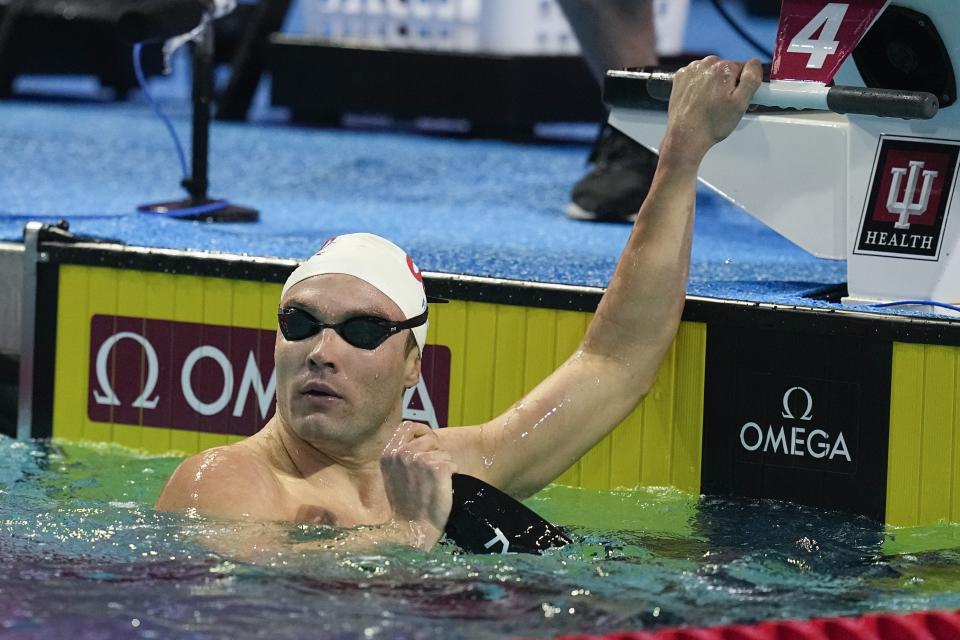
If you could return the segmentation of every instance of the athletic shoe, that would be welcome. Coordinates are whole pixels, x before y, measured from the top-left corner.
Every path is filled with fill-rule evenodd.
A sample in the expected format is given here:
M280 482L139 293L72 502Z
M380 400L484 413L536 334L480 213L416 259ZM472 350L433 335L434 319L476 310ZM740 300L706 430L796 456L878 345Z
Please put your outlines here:
M589 159L594 167L574 185L566 212L567 217L580 220L633 223L641 205L649 191L658 159L657 155L614 128L605 123Z

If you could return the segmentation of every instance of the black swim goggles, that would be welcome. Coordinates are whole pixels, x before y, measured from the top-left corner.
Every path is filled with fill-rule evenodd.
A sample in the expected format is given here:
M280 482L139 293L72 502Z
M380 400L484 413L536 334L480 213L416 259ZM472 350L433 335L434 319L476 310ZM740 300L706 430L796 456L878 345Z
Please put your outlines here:
M357 348L368 350L374 350L387 339L403 330L423 325L427 321L428 311L404 321L392 321L373 316L355 316L334 324L321 323L304 310L294 307L281 307L278 312L279 329L287 341L299 341L315 335L327 328L334 330L344 341Z

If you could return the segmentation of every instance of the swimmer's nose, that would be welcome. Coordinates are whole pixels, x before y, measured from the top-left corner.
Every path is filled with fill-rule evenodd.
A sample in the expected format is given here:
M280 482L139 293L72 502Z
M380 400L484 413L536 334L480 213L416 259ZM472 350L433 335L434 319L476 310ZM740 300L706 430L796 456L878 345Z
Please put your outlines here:
M314 368L331 368L336 369L341 351L344 347L349 347L343 339L332 329L328 328L323 328L313 339L312 347L308 355L308 364Z

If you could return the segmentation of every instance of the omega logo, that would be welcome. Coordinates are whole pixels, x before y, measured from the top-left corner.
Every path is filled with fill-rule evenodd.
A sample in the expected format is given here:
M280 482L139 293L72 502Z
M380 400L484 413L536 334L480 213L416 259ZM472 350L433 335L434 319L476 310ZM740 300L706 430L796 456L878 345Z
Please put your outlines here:
M839 457L843 458L848 462L853 462L842 431L835 437L823 429L795 426L791 427L768 425L765 430L757 422L748 421L741 427L739 437L741 446L748 452L770 452L799 457L809 456L818 459L825 458L829 460ZM803 387L796 386L790 388L785 392L782 400L783 418L808 422L813 420L813 398L809 391ZM794 409L804 409L798 418L794 415ZM802 403L791 399L795 397L802 398Z
M806 397L806 407L804 412L799 419L801 420L808 421L812 419L813 400L811 395L804 387L792 387L786 391L783 397L783 410L782 417L791 419L795 419L789 407L789 401L791 396L795 391L799 391Z
M273 355L276 330L97 314L92 317L87 365L88 376L87 415L93 421L118 424L192 430L221 434L253 435L273 413L277 386ZM420 380L403 395L403 419L421 421L435 428L447 426L451 355L448 347L441 345L425 345Z
M122 332L113 335L102 344L97 354L96 361L96 375L100 389L93 392L96 403L101 405L120 406L120 402L109 382L107 371L107 359L114 346L122 339L131 339L139 343L147 356L147 379L142 392L132 403L133 407L138 408L155 409L160 398L147 399L152 395L157 383L159 365L156 351L148 340L139 334L131 332Z
M235 382L233 365L223 350L211 345L201 345L192 350L182 364L179 379L182 395L191 409L204 416L216 415L225 409L234 393ZM95 368L98 388L93 390L94 402L100 405L121 406L120 401L110 383L107 367L109 355L118 342L124 339L135 340L142 348L146 356L146 378L142 392L130 405L135 408L155 409L160 399L159 395L152 397L157 385L160 365L156 350L149 340L140 334L132 332L121 332L111 336L101 344L96 356ZM255 392L261 418L266 418L276 390L276 379L275 370L271 371L267 385L263 386L263 379L253 351L248 354L231 415L238 417L242 415L247 399L251 391ZM223 387L218 397L213 402L204 402L198 398L192 383L192 373L197 364L204 358L209 358L219 365L223 375Z

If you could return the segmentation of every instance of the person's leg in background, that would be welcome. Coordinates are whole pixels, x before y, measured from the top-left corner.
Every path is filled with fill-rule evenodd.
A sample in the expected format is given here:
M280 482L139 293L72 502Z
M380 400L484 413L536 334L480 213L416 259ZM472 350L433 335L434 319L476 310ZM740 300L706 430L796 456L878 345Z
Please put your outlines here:
M575 219L630 222L634 219L649 189L657 159L657 155L605 124L590 157L592 166L589 172L574 185L566 214ZM579 43L586 62L601 85L607 69L657 65L652 0L558 0Z
M609 69L657 65L652 0L557 0L578 40L582 54L598 82L602 82L605 72Z

